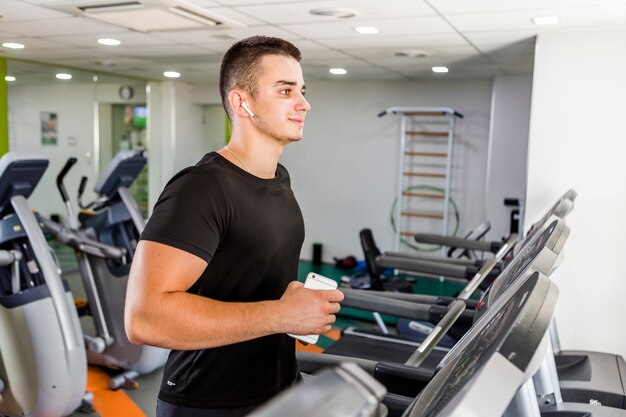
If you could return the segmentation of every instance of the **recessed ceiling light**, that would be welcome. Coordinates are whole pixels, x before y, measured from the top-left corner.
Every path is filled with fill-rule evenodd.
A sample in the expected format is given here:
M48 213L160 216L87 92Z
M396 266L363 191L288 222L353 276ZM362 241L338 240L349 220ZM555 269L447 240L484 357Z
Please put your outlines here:
M101 38L96 41L100 44L108 46L117 46L121 44L121 41L115 39L109 38Z
M559 17L557 16L544 16L542 17L534 17L532 20L534 24L541 25L558 24L559 22Z
M416 49L409 49L407 50L397 51L393 53L395 55L393 56L412 58L423 58L427 56L428 55L425 51Z
M23 49L24 47L24 45L19 43L9 42L4 42L6 43L2 43L2 46L6 48L13 49Z
M169 78L178 78L182 75L178 72L174 71L166 71L162 74L166 77Z
M432 71L436 73L445 73L449 72L448 68L443 66L434 66L436 67L432 67Z
M364 26L362 27L354 27L354 30L359 33L362 34L376 34L380 33L379 29L375 28L377 27L369 26Z
M347 74L347 70L343 68L332 68L328 70L330 71L329 72L334 75L343 75Z
M99 79L97 75L93 75L92 79L94 83L95 82L98 82L98 78Z
M13 82L16 81L16 77L12 76L5 76L5 81L9 82Z
M72 75L67 73L58 73L57 75L56 73L56 78L60 80L68 80L72 79Z
M356 16L356 13L353 11L348 9L332 8L322 8L318 9L314 9L310 11L310 14L317 16L331 17L344 19L345 18L351 18Z

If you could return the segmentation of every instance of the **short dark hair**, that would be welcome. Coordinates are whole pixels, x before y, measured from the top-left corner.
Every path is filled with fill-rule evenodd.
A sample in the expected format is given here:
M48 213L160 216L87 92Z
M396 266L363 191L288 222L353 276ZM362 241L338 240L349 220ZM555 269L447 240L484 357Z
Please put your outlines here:
M253 96L257 93L257 83L261 70L260 63L263 56L270 55L281 55L293 58L300 63L301 55L299 49L289 42L279 38L263 36L254 36L236 42L225 54L222 61L220 73L220 92L223 105L230 119L231 116L231 109L228 100L228 93L234 88L240 88Z

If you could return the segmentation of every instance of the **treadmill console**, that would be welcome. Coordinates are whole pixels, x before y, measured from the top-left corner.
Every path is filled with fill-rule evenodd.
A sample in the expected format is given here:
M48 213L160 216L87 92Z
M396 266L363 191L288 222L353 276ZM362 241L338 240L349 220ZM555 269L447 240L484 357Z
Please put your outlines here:
M102 175L94 188L95 192L110 199L115 196L119 187L130 187L147 163L147 159L142 149L137 150L131 150L119 152L111 161Z
M538 365L536 356L552 317L558 292L555 286L544 276L537 272L523 276L524 282L510 298L488 319L476 326L480 327L471 332L471 339L437 374L402 416L409 417L480 415L485 417L500 416L519 387L535 372L534 367ZM475 410L477 414L472 414L470 410Z
M10 152L0 158L0 214L4 214L10 205L11 196L20 195L28 198L32 193L46 170L49 162L47 157L43 154L27 153Z

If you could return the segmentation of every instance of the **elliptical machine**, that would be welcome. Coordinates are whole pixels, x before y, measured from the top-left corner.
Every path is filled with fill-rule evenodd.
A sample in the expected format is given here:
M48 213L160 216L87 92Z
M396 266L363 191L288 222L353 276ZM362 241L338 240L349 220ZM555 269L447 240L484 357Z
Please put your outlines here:
M62 281L40 226L27 201L48 166L48 158L39 154L7 153L0 160L0 415L35 417L59 417L68 415L82 405L87 377L86 359L79 320L66 282Z
M112 160L93 190L100 196L88 205L81 202L87 179L83 176L79 187L78 202L83 211L76 217L63 182L65 176L76 162L76 158L70 158L57 178L57 185L66 207L70 229L79 230L87 237L98 241L106 247L115 247L122 250L122 257L111 251L102 256L74 248L96 330L96 336L86 341L88 362L92 364L126 371L111 378L108 385L112 389L137 387L136 377L153 371L164 366L169 350L150 346L133 344L128 340L124 328L124 307L128 275L137 242L145 224L142 213L128 189L135 180L147 162L143 150L120 151Z

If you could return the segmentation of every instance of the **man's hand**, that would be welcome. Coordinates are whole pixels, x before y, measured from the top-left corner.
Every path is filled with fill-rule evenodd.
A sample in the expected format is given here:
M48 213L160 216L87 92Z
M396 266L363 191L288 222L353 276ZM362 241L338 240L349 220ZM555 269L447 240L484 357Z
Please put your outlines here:
M338 290L315 290L304 288L304 284L297 281L293 281L288 285L279 302L281 315L280 319L281 323L282 333L287 333L301 335L321 334L331 330L331 326L336 320L335 314L341 309L339 303L343 300L344 296L342 292Z

